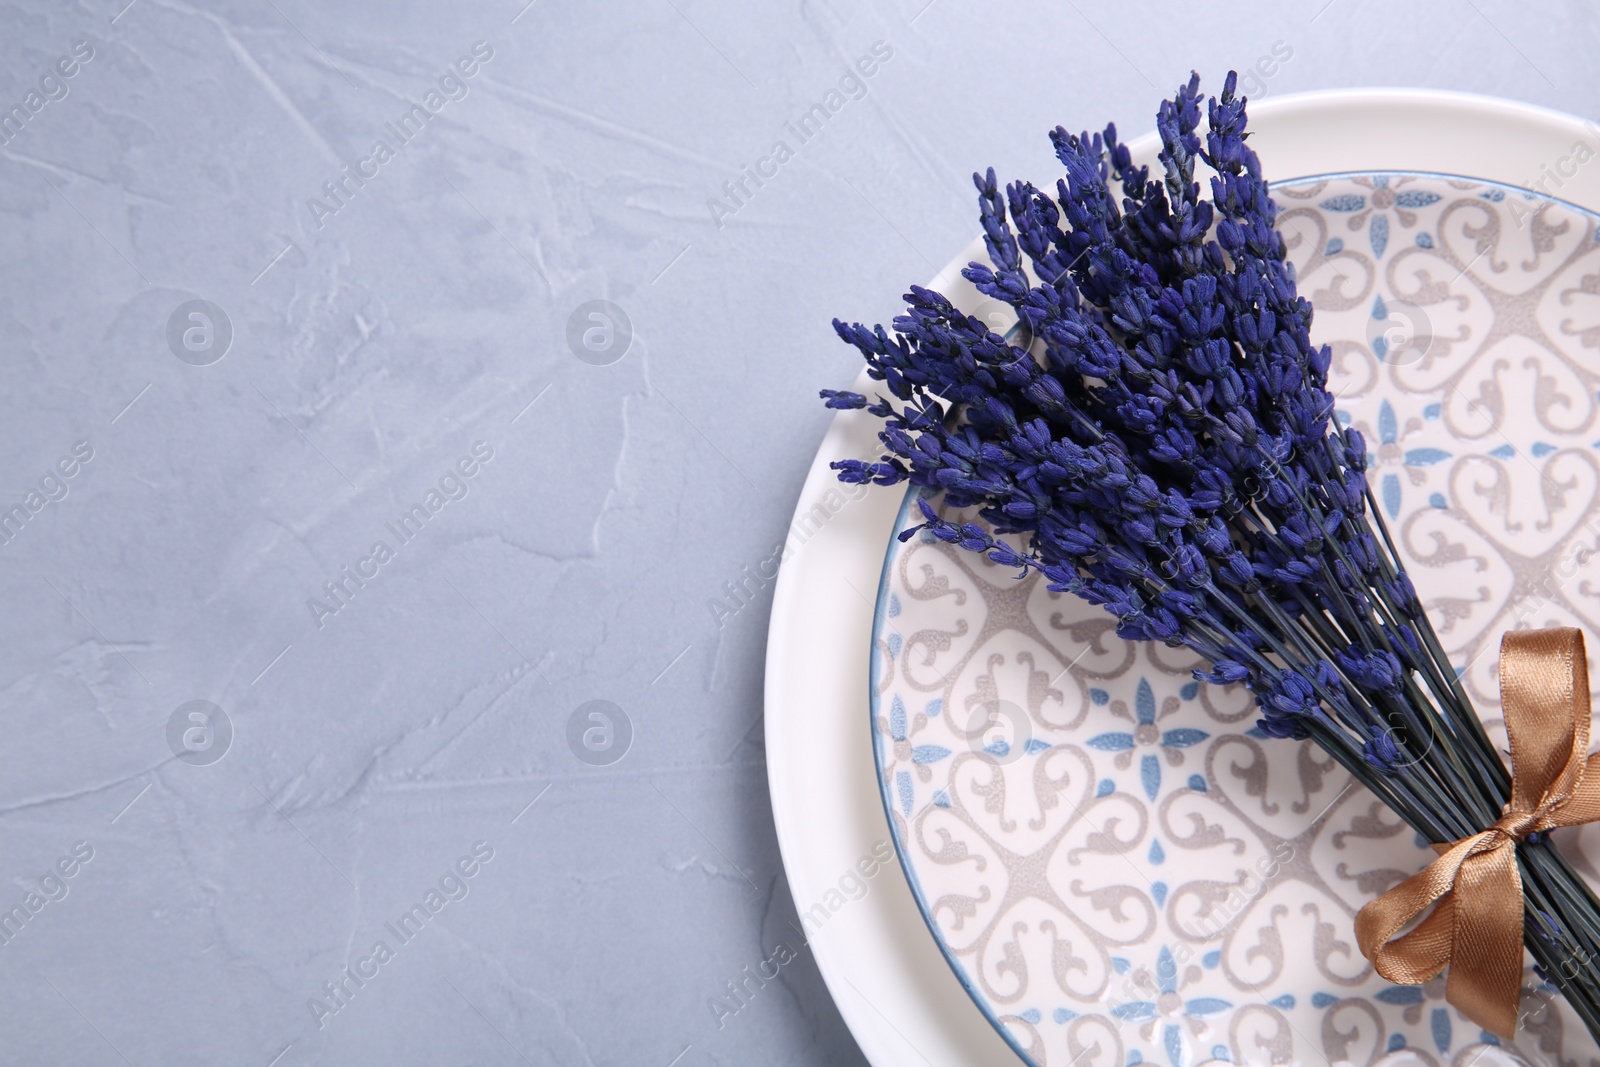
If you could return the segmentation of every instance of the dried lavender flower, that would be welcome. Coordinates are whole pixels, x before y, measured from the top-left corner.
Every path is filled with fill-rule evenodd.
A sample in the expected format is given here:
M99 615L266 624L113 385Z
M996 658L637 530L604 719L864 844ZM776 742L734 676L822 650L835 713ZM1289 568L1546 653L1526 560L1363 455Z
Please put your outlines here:
M1259 159L1246 142L1246 103L1231 72L1219 96L1205 100L1196 74L1159 108L1160 175L1134 166L1113 125L1096 135L1055 129L1049 137L1065 173L1052 196L1023 181L1000 186L993 170L974 176L987 263L972 263L962 273L981 293L1014 309L1030 347L1017 347L938 293L913 285L892 331L834 320L836 333L863 354L879 395L823 390L829 408L863 409L883 422L881 459L832 464L844 482L912 485L940 493L952 509L976 509L981 522L953 522L923 497L919 530L1008 567L1040 572L1053 591L1072 593L1116 615L1119 636L1190 648L1211 665L1194 676L1211 683L1247 685L1260 709L1259 731L1274 738L1312 738L1431 841L1453 841L1494 821L1510 781L1439 644L1367 490L1365 441L1334 418L1329 349L1311 342L1312 305L1299 295ZM1532 900L1557 901L1563 924L1526 923L1528 944L1543 965L1578 950L1600 958L1600 905L1559 854L1537 843L1519 851ZM1562 988L1600 1038L1600 984L1582 974ZM1212 170L1206 199L1196 173L1201 161ZM1001 538L1020 534L1024 551Z

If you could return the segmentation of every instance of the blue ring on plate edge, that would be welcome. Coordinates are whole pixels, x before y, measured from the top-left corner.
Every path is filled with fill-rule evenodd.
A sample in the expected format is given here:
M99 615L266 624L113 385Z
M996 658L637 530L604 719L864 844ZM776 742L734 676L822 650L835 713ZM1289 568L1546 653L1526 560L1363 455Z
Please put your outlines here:
M922 919L933 941L974 1004L998 1034L1023 1062L1033 1067L1041 1067L1021 1047L1004 1023L999 1020L975 987L964 966L951 952L934 923L929 905L918 878L908 861L908 850L897 829L890 786L883 774L882 740L876 728L880 704L878 686L881 669L881 659L878 636L882 632L889 587L890 567L901 545L897 538L912 504L923 496L923 488L910 485L898 512L880 573L879 587L874 607L869 674L869 708L868 725L873 744L875 777L878 781L880 798L897 857Z
M921 487L910 486L898 512L880 573L879 587L874 606L869 668L868 725L873 744L875 776L878 780L880 798L897 857L926 928L946 962L982 1015L1023 1062L1033 1067L1041 1067L1025 1051L975 987L963 964L953 955L934 924L928 901L907 857L907 847L897 830L890 784L884 779L882 742L875 726L880 706L878 687L880 672L879 634L883 631L891 563L900 544L895 537L904 526L908 508L923 494ZM1360 177L1418 177L1469 182L1560 205L1596 223L1595 241L1600 241L1600 213L1560 198L1498 181L1433 171L1376 169L1330 172L1270 182L1269 189L1327 180Z

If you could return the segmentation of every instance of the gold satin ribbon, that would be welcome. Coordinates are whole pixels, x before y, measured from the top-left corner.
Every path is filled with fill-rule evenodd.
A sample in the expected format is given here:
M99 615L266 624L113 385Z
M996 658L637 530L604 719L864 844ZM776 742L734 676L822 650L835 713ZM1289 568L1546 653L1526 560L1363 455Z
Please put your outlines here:
M1443 853L1429 866L1362 907L1354 922L1358 945L1382 977L1399 984L1416 985L1428 981L1449 965L1446 1000L1486 1030L1509 1040L1515 1033L1523 958L1524 899L1514 845L1530 833L1600 820L1600 753L1588 757L1591 709L1584 637L1580 629L1560 628L1503 634L1499 667L1504 717L1511 745L1512 797L1499 820L1487 830L1448 845L1435 845ZM1432 904L1433 912L1402 937L1394 936Z

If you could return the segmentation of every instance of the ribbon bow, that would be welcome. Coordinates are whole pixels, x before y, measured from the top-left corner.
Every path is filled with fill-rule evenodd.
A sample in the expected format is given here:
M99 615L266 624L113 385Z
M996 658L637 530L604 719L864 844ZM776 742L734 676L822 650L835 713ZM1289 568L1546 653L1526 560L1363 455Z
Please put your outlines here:
M1524 897L1514 848L1527 834L1600 820L1600 753L1587 757L1591 714L1585 645L1581 630L1569 628L1504 633L1499 666L1504 717L1511 746L1512 795L1493 827L1449 845L1430 865L1361 908L1354 923L1358 945L1380 975L1394 983L1414 985L1428 981L1449 965L1446 1000L1485 1029L1509 1040L1515 1032L1523 958ZM1402 938L1394 935L1431 905L1434 911Z

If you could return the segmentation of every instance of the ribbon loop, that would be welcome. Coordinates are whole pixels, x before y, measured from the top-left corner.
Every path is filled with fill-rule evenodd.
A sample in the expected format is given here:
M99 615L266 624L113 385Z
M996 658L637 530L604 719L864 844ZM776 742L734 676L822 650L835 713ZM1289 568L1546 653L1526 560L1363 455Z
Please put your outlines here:
M1512 794L1499 819L1484 831L1439 848L1443 853L1425 868L1364 906L1355 918L1357 943L1382 977L1399 984L1422 984L1449 966L1446 999L1484 1029L1508 1039L1514 1035L1523 958L1523 893L1514 847L1531 833L1600 820L1600 754L1587 756L1591 714L1585 645L1582 632L1571 627L1503 634L1499 667L1504 718L1511 744ZM1398 933L1431 906L1432 911L1406 934Z

